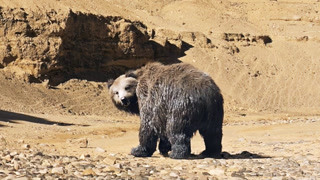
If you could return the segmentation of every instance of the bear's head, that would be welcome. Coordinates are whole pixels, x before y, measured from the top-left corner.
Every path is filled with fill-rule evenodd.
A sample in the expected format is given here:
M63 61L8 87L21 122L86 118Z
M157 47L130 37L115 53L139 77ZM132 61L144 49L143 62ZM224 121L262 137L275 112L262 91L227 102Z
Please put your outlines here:
M130 72L128 73L120 76L114 80L109 80L107 84L108 84L109 93L113 102L118 109L126 111L135 114L139 114L138 99L137 101L136 90L137 84L138 82L136 76L132 73Z

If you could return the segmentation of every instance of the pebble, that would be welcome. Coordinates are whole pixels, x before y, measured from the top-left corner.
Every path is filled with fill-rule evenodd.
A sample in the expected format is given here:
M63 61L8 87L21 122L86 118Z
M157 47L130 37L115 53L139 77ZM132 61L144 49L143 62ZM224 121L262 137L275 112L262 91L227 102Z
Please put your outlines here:
M19 170L19 163L17 161L13 161L13 166L16 171Z
M15 150L14 152L12 152L11 151L10 156L14 156L18 154Z
M98 146L95 150L95 152L102 153L107 152L105 150L99 147Z
M107 157L102 161L105 163L109 165L112 165L116 163L117 159L117 158L113 156L109 156Z
M52 168L51 173L59 174L63 174L64 172L64 171L63 167L55 167L57 168Z
M48 169L41 169L43 170L39 170L40 175L41 174L45 174L48 173Z
M168 175L170 175L170 177L178 177L178 174L174 172L172 172Z
M22 147L24 149L29 149L30 147L30 145L28 144L23 144Z
M85 160L83 159L90 158L90 155L88 154L82 154L80 157L80 159Z
M98 175L94 172L96 171L94 171L90 168L85 170L84 170L82 174L85 176L90 176L90 175L94 176Z
M220 176L224 175L225 170L224 170L220 168L214 168L216 169L211 169L208 173L213 176Z
M87 148L88 146L88 139L86 138L80 138L82 139L78 139L78 141L77 141L80 148Z
M82 138L78 139L67 139L67 140L66 142L71 144L72 146L76 146L80 148L87 148L88 146L88 139L86 138Z

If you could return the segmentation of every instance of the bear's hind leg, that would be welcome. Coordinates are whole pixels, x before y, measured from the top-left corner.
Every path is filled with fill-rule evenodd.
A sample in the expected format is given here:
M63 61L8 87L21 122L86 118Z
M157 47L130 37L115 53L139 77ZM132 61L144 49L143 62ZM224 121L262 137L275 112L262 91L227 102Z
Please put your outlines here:
M171 148L172 150L169 156L174 159L182 159L187 158L189 157L191 152L190 139L192 137L189 137L185 134L174 134L170 136L169 140L172 146Z
M200 154L206 157L220 158L221 157L222 145L221 143L222 139L222 132L221 128L219 129L211 129L201 130L200 128L199 132L202 136L204 140L206 149Z
M168 156L168 152L171 151L171 145L167 137L160 137L159 148L160 154L164 156Z

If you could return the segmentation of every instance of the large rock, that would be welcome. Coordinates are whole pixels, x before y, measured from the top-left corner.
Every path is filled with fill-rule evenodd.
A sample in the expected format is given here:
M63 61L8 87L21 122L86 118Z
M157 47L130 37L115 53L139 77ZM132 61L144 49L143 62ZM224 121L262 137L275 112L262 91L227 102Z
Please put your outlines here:
M109 78L117 76L130 68L140 66L147 61L152 60L158 60L165 57L169 57L177 58L183 54L181 46L177 46L167 41L163 44L153 41L148 34L148 29L143 23L124 19L120 17L110 16L106 17L97 15L71 11L67 12L57 11L53 10L44 12L38 11L36 12L20 8L21 9L0 8L0 68L5 68L18 72L28 77L28 80L39 81L46 79L50 79L50 84L58 84L70 78L82 78L90 80L99 80L103 81Z

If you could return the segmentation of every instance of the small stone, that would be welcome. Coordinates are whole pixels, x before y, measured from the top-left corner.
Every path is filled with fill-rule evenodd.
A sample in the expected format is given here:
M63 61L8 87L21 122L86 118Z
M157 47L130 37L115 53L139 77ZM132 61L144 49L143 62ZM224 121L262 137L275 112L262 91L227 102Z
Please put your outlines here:
M105 167L102 171L115 173L119 173L120 171L121 170L117 168L112 166L109 166Z
M51 172L55 174L63 174L64 172L64 168L62 167L54 167L56 168L52 168Z
M8 162L12 160L12 157L10 155L7 155L3 158Z
M135 158L133 155L130 154L126 155L127 160L128 159L132 159Z
M43 160L41 165L45 167L47 167L51 166L51 162L50 164L49 160Z
M104 156L99 155L93 159L96 161L102 161L106 158Z
M88 139L86 138L81 138L79 139L67 139L66 142L72 144L74 146L76 146L82 148L87 148L88 146Z
M174 173L176 172L172 172L168 175L170 175L170 177L178 177L178 174Z
M130 176L134 176L135 174L133 171L129 170L128 171L128 175Z
M87 158L90 158L90 155L88 154L83 154L78 158L82 160L83 160Z
M86 138L80 138L82 139L78 139L77 142L80 148L87 148L88 146L88 139Z
M24 153L20 153L18 157L20 159L26 159L26 155Z
M27 150L28 148L29 150L30 146L29 144L24 144L23 143L22 148Z
M180 166L175 167L172 169L176 170L181 171L184 169Z
M169 173L165 170L162 170L161 169L160 174L165 175L163 174L167 174Z
M116 163L118 164L114 164L114 167L120 169L124 168L123 167L122 164Z
M204 169L208 167L208 165L204 164L200 164L196 166L196 167L200 169Z
M298 15L294 15L292 18L292 20L297 21L301 21L302 19L302 17Z
M231 175L231 177L234 177L244 179L245 177L243 173L241 172L232 172Z
M11 151L10 156L16 156L18 154L15 150L14 152L12 152Z
M13 164L13 166L16 171L19 170L19 166L20 167L17 161L14 161Z
M90 175L94 176L98 175L94 172L96 171L94 171L90 168L85 170L84 170L82 174L85 176L90 176Z
M46 169L39 170L39 173L42 174L47 174L48 172L48 170L47 169Z
M99 147L98 146L95 150L95 152L102 153L107 152L105 150Z
M227 171L232 172L236 172L241 170L243 168L240 166L230 166L227 170Z
M224 170L220 168L215 168L217 169L213 169L209 171L209 174L213 176L219 176L224 175L225 170L224 172Z
M117 159L116 157L109 156L107 157L102 161L105 163L109 165L112 165L116 163Z
M76 171L75 173L74 171L74 175L80 178L81 176L82 178L82 174L80 172Z

